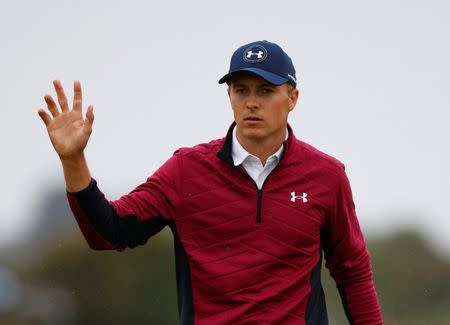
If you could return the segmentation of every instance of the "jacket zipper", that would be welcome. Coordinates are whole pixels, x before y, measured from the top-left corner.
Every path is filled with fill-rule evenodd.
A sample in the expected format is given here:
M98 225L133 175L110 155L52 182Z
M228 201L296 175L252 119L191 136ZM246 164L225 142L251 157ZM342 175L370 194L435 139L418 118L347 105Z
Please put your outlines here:
M265 183L266 185L267 180L272 173L277 169L280 164L282 159L280 159L280 160L273 170L268 174L261 188L262 189L259 189L256 183L250 176L242 165L239 166L242 171L249 177L254 184L256 188L257 192L257 206L256 221L259 225L262 221L262 193ZM284 154L282 157L283 158Z
M257 223L261 223L261 218L262 200L262 188L260 189L257 188L257 212L256 219ZM255 184L256 186L256 183Z
M254 183L257 190L257 208L256 221L259 225L262 221L262 197L263 189L269 177L278 167L281 162L281 160L280 160L273 170L269 173L264 181L263 185L262 185L261 189L259 189L255 181L247 174L252 180ZM245 168L242 167L244 170L245 172Z
M241 164L239 167L243 173L245 173L255 186L257 193L257 208L256 219L257 223L261 223L261 218L262 200L262 189L263 188L259 189L256 183L247 172L243 166Z

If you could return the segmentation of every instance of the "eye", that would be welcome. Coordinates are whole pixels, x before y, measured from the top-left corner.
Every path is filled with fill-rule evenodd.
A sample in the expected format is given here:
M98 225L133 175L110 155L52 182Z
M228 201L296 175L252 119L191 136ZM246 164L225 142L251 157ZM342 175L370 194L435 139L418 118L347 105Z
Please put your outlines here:
M244 94L245 92L245 88L236 88L235 91L235 93L240 94Z
M273 92L273 89L268 87L264 87L266 88L262 88L261 91L263 94L268 94Z

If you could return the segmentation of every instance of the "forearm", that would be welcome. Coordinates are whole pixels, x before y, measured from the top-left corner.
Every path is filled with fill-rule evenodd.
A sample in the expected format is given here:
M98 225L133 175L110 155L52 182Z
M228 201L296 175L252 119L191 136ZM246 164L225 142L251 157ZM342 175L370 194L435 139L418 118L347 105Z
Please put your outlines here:
M90 184L91 180L91 175L83 152L75 156L68 158L61 159L66 186L67 192L78 192L86 188Z
M91 248L98 250L111 249L122 250L128 247L132 247L145 244L148 238L154 235L167 225L167 220L160 216L164 213L159 213L154 206L157 202L152 194L143 192L148 183L142 184L135 192L124 196L120 199L113 202L108 201L98 187L95 180L91 179L90 185L78 192L68 193L69 203L82 232ZM146 199L153 199L153 202L148 202L151 206L149 212L150 216L143 216L140 204Z
M365 248L361 254L345 262L338 267L334 266L330 269L332 275L336 282L346 314L350 324L359 325L382 325L382 317L378 299L373 282L373 274L369 254Z
M368 280L360 283L355 283L345 286L337 286L340 294L345 312L350 324L359 325L381 325L383 324L379 301L372 281Z

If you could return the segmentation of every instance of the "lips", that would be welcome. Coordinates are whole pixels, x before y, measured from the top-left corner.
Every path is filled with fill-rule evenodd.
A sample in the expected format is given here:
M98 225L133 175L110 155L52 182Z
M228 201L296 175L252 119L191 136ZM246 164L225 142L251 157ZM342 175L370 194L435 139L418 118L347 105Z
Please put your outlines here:
M263 119L255 116L250 116L248 117L247 117L243 120L248 121L263 121Z

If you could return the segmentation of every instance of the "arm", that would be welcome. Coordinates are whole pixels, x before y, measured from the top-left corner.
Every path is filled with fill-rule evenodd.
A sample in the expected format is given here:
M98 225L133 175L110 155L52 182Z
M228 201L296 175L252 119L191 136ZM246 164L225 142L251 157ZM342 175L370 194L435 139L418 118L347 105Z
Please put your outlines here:
M96 181L92 180L88 187L78 192L67 192L69 202L80 228L90 247L97 250L115 249L120 251L126 248L145 244L149 238L161 230L173 220L180 202L179 195L179 163L180 156L176 153L170 159L142 184L126 195L115 201L108 201L98 187Z
M51 115L42 109L37 110L39 115L45 124L52 144L61 161L63 169L69 203L82 232L91 248L96 249L115 249L119 250L145 243L150 236L161 230L172 216L174 204L177 200L178 194L174 190L176 181L171 178L178 165L175 158L164 166L143 184L129 194L114 202L108 201L98 188L96 182L91 177L84 154L84 150L91 134L94 117L92 106L88 107L85 120L82 115L82 103L81 86L77 80L74 84L74 96L73 109L69 109L64 91L59 81L54 81L54 86L57 94L60 110L50 94L44 97Z
M350 324L361 325L375 325L382 324L382 319L381 312L376 292L374 287L370 256L365 243L357 218L349 181L342 167L336 188L334 208L330 212L328 223L325 230L324 243L324 248L327 268L336 282L343 304L345 312Z

